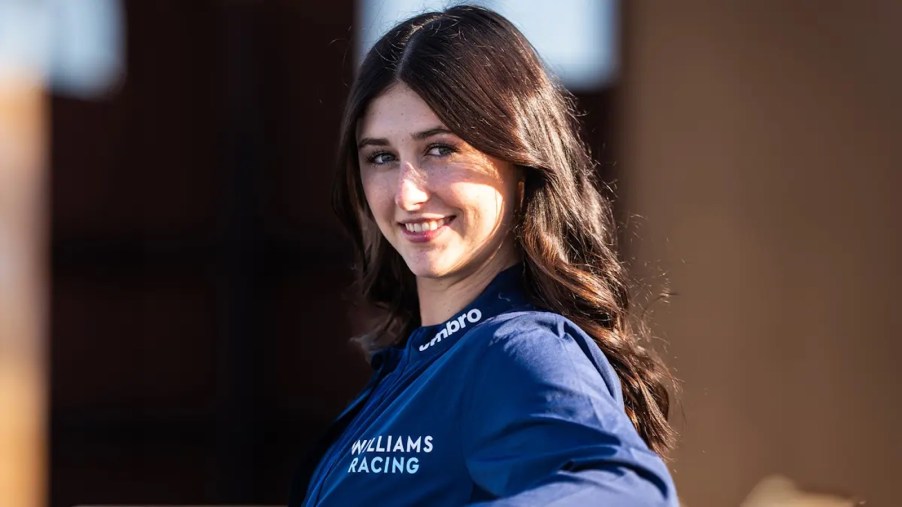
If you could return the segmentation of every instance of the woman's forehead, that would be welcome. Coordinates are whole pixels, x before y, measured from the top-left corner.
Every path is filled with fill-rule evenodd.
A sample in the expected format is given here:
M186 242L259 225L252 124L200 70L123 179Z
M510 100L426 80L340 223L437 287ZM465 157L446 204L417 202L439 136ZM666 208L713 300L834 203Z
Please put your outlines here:
M386 137L405 136L432 129L441 128L446 128L441 120L424 100L404 83L396 83L372 100L368 105L363 115L357 124L357 138L372 137Z

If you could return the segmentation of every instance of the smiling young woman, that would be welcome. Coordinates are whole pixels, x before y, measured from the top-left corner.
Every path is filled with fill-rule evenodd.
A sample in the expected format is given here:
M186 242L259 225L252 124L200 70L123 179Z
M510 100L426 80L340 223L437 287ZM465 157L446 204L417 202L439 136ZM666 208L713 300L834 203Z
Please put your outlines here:
M610 205L596 189L594 164L582 142L570 95L549 77L531 45L512 24L492 10L461 6L408 19L387 33L369 52L350 91L341 133L340 164L334 199L336 211L355 242L361 296L385 312L383 321L359 340L368 352L375 372L369 384L338 418L295 482L291 505L669 505L678 504L673 482L660 456L673 444L673 433L667 421L670 374L629 323L629 301L623 268L616 255Z
M497 273L518 262L519 256L512 231L514 211L518 189L517 171L513 164L482 153L452 133L421 98L403 83L396 83L372 101L358 124L358 163L365 196L370 211L382 235L400 256L416 279L422 325L432 325L445 320L475 298Z

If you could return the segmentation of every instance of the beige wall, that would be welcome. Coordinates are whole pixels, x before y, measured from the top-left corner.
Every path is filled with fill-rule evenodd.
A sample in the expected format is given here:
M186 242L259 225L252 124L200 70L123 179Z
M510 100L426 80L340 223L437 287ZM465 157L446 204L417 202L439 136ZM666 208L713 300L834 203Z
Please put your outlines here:
M669 359L684 382L682 413L675 416L683 437L672 468L683 498L690 507L737 505L759 479L770 473L784 473L812 490L853 493L869 499L868 505L902 505L897 476L902 470L902 379L902 296L902 240L899 233L902 201L902 1L766 1L750 2L628 2L624 13L625 71L619 114L621 196L628 212L641 216L629 247L639 262L666 271L672 289L680 294L669 305L654 307L655 328L670 342Z

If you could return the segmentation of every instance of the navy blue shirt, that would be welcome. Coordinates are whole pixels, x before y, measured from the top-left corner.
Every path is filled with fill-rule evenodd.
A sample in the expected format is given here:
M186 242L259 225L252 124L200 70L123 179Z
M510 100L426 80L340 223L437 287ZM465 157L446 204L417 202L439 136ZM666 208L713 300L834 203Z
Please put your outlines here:
M645 445L625 413L618 376L592 339L567 318L530 306L520 285L522 265L500 273L476 300L443 324L417 328L402 347L388 348L373 356L374 375L369 384L336 421L341 428L310 477L303 506L503 505L616 506L678 506L673 482L663 461Z

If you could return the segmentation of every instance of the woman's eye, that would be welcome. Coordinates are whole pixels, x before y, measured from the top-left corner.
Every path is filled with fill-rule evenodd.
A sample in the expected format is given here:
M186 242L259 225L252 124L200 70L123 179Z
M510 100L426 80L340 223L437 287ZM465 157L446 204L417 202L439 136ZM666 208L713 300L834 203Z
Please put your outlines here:
M444 144L437 144L430 146L427 152L428 155L433 156L443 157L451 154L455 152L454 147Z
M374 153L367 158L367 161L372 164L378 165L382 165L391 162L394 158L392 154L385 152L378 152Z

